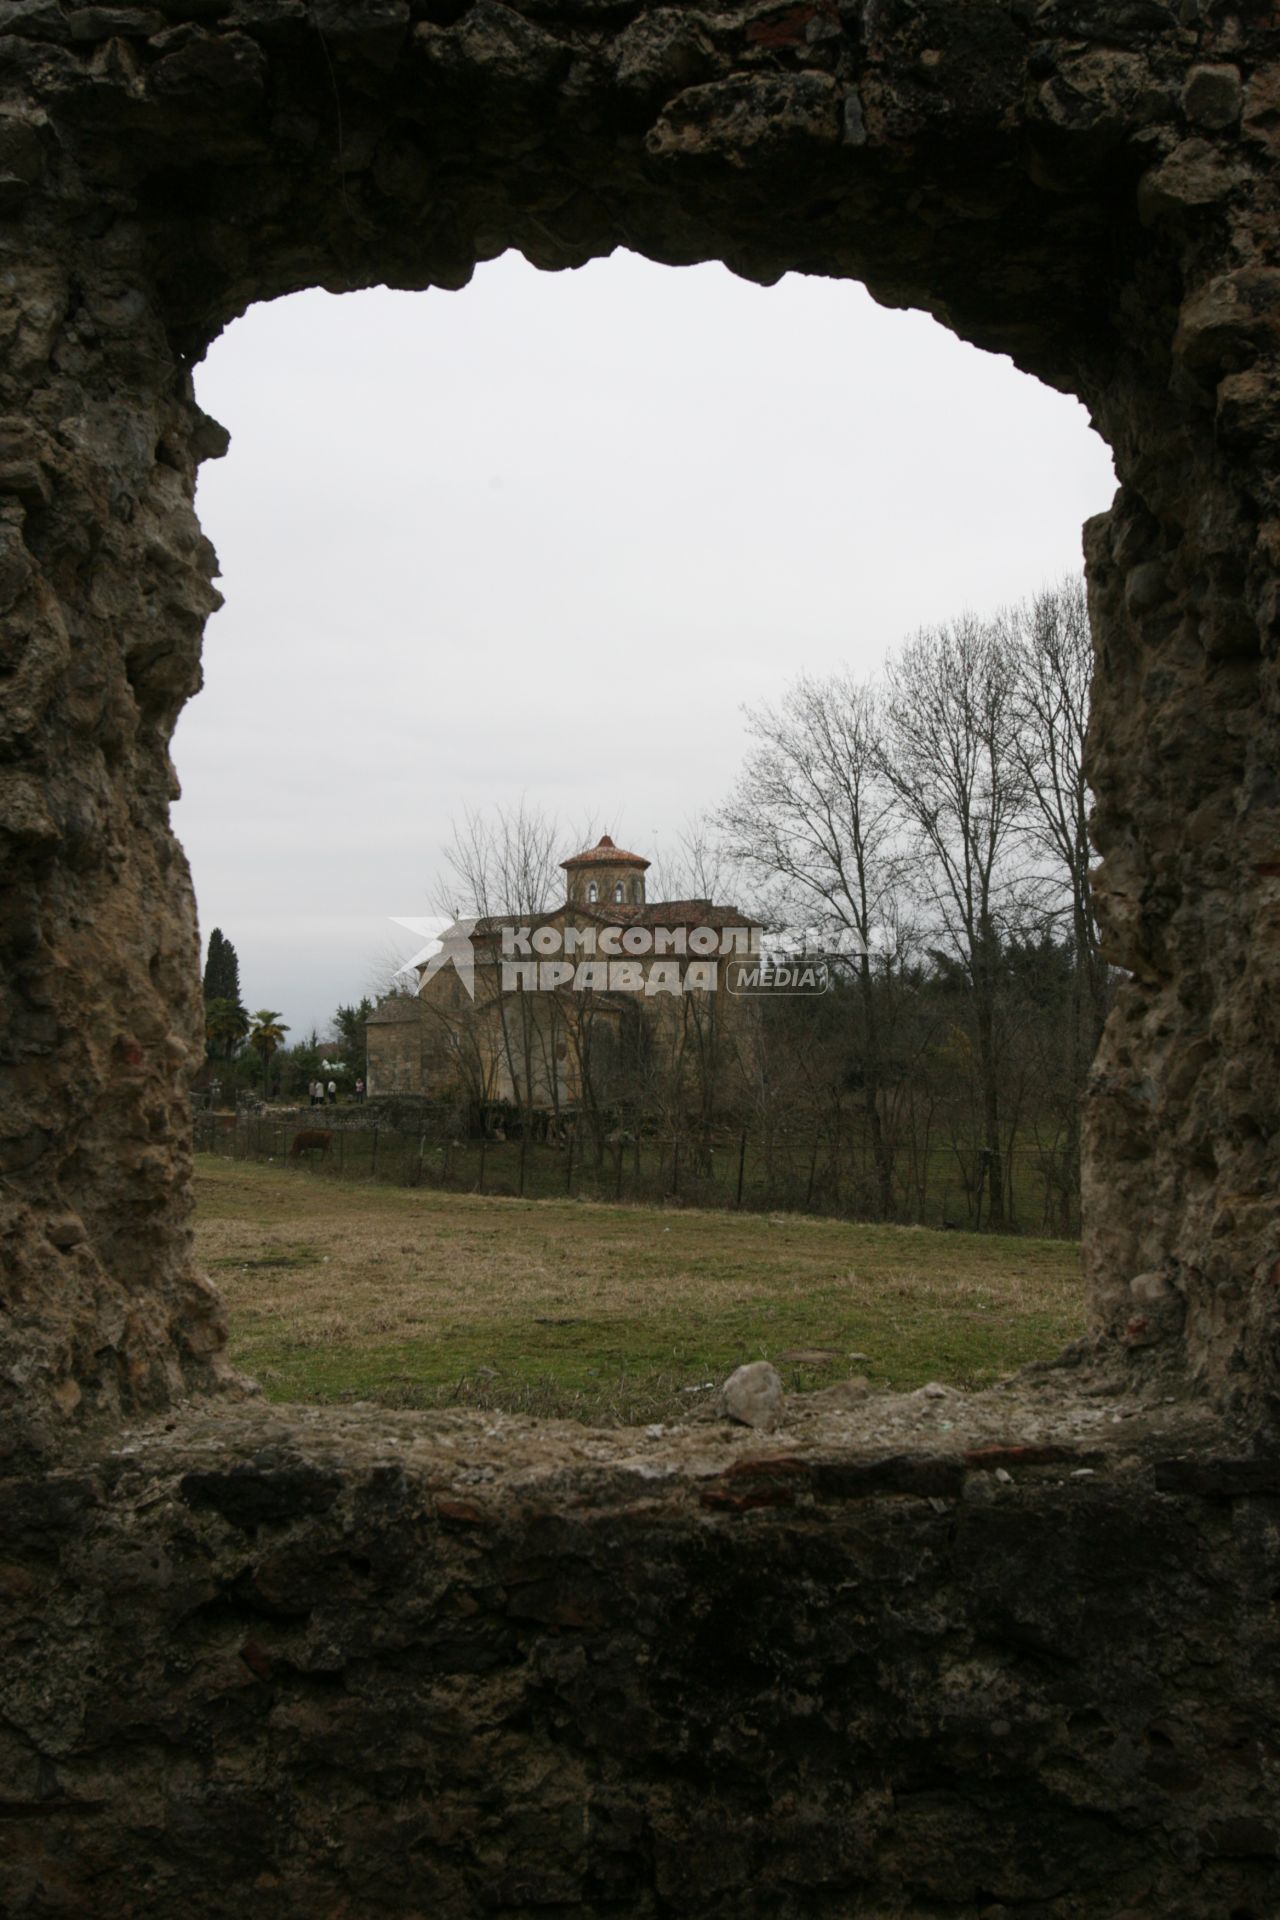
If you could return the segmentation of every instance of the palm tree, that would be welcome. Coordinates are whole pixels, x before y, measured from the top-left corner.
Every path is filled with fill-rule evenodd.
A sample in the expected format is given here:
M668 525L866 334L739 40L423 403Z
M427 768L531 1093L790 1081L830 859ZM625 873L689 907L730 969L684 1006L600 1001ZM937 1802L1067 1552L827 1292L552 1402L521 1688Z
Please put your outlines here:
M242 1006L228 998L215 998L206 1003L205 1018L207 1047L211 1057L223 1057L230 1061L249 1030L250 1018Z
M256 1012L251 1016L252 1025L249 1034L249 1043L261 1056L263 1063L264 1085L264 1099L269 1095L269 1072L271 1058L281 1045L285 1034L290 1030L287 1025L282 1024L278 1011L264 1009Z

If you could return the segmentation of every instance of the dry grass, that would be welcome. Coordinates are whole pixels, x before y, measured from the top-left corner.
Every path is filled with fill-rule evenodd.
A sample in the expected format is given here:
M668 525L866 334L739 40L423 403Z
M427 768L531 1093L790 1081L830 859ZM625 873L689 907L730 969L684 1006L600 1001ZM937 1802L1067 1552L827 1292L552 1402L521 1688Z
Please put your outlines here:
M607 1420L668 1418L696 1403L698 1391L746 1359L771 1357L791 1386L823 1386L857 1371L904 1388L934 1378L974 1386L1054 1351L1082 1329L1083 1300L1078 1247L1068 1243L832 1222L809 1218L615 1207L571 1201L525 1201L341 1183L275 1167L198 1159L198 1254L229 1302L235 1360L279 1400L362 1399L403 1406L462 1402ZM784 1355L801 1350L820 1357L788 1362Z

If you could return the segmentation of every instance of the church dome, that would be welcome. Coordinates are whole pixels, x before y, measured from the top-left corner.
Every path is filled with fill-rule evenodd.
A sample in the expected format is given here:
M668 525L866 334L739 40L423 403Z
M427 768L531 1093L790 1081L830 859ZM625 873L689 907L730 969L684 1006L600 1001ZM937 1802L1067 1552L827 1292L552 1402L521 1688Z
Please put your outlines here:
M566 859L561 864L568 877L568 904L590 908L613 906L641 907L645 902L645 885L643 876L650 863L646 858L618 847L606 833L596 845Z
M617 848L610 835L604 834L596 845L568 858L559 864L567 871L594 866L631 867L644 871L649 867L650 861L634 853Z

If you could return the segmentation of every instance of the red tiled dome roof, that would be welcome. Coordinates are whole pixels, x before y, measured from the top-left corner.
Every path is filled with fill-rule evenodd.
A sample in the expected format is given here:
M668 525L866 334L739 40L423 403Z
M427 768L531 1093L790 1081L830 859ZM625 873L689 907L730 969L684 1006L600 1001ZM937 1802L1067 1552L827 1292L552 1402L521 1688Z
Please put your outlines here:
M595 866L632 866L642 870L647 869L651 863L642 856L616 847L611 837L605 834L596 845L573 856L560 863L564 870Z

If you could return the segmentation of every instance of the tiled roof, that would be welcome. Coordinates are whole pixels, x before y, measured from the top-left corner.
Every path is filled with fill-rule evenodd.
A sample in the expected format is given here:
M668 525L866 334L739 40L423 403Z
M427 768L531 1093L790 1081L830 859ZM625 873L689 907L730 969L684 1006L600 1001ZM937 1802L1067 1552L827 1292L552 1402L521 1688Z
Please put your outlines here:
M581 852L560 863L563 869L568 870L599 865L616 866L633 866L642 870L647 869L650 863L646 858L616 847L611 837L605 834L596 846Z
M735 906L716 904L704 899L652 902L643 904L600 902L595 904L567 903L551 912L534 915L495 916L476 922L472 939L497 935L506 927L536 927L561 920L605 926L739 926L750 927L764 925Z
M573 918L583 918L602 924L654 926L753 926L762 924L732 905L720 905L704 899L674 901L651 901L638 905L624 903L602 902L593 908L575 904L568 910Z
M740 925L749 927L763 924L733 905L718 905L704 899L650 902L638 910L643 924L665 925L696 924L712 926Z
M475 920L471 938L475 938L500 932L503 928L526 927L535 928L543 925L554 919L559 908L531 913L519 913L488 916Z

